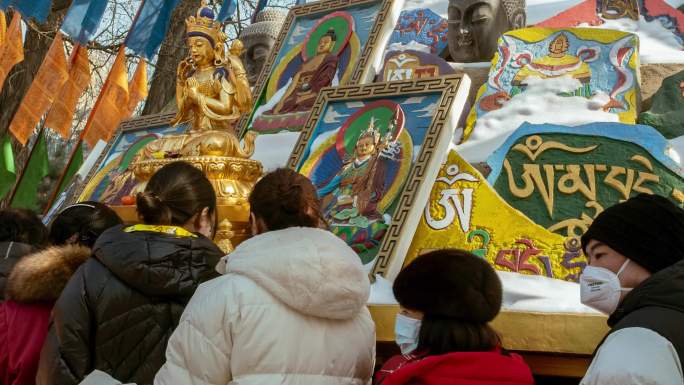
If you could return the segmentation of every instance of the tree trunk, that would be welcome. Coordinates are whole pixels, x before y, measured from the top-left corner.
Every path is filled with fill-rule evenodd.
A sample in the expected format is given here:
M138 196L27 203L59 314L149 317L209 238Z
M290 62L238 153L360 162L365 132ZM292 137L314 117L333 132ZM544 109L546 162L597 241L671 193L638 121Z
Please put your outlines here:
M175 96L176 74L176 68L180 61L186 56L188 51L186 46L185 37L186 28L185 23L186 18L192 15L197 10L200 5L200 0L182 0L174 11L172 15L169 29L165 38L161 45L148 97L141 115L148 115L158 113L164 111L164 109Z

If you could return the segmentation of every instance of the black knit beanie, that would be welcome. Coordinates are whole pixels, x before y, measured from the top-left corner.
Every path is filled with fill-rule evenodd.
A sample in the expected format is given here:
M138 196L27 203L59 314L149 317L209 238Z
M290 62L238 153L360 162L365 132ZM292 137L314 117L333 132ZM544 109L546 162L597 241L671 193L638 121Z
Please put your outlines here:
M684 259L684 210L678 207L668 199L657 195L641 194L621 203L610 207L598 215L581 239L584 253L590 240L594 239L603 243L653 273L670 266Z
M494 269L483 259L463 250L445 249L430 252L415 259L399 273L393 285L393 292L400 305L411 310L418 310L430 316L450 318L473 323L485 323L491 321L500 311L502 300L502 285Z

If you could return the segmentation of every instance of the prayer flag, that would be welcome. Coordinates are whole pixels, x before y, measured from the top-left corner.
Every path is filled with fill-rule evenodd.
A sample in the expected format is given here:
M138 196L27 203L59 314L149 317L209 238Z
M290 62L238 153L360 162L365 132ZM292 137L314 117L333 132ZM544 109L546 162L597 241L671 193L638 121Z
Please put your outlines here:
M76 143L77 147L73 155L72 160L65 172L64 177L55 195L61 194L71 181L73 177L79 170L83 163L83 144L79 142L80 143Z
M4 198L7 193L11 190L16 180L14 156L11 141L9 135L4 135L0 142L0 199Z
M222 23L229 19L231 19L235 13L237 9L237 0L224 0L221 8L218 15L217 20Z
M59 93L60 97L55 100L46 118L45 125L61 135L65 139L70 138L71 129L73 122L73 116L75 112L79 98L87 88L90 82L91 77L90 66L87 49L82 46L77 44L72 53L71 62L69 70L69 76Z
M5 36L7 31L6 18L4 13L1 9L0 12L0 45L4 44Z
M7 30L4 43L0 45L0 88L1 88L8 74L13 67L24 59L23 44L21 26L21 17L18 12L14 12L13 17Z
M107 0L73 0L72 4L67 12L61 27L62 31L80 44L85 45L94 38L100 24L107 5Z
M57 98L62 87L69 77L61 33L57 32L56 36L28 90L23 99L9 126L10 131L22 145L26 145L26 143L43 116L51 105L53 101Z
M146 98L148 94L147 83L148 83L147 76L147 64L144 58L140 58L136 71L129 85L129 98L127 111L124 118L130 117L133 113L140 102Z
M109 140L127 111L128 105L128 77L126 67L126 58L124 52L124 47L122 46L119 51L105 83L101 89L100 94L84 128L86 142L92 147L101 139L105 141Z
M295 5L301 5L306 4L306 0L297 0Z
M24 18L32 17L42 23L46 21L52 5L52 0L0 0L0 10L4 10L11 6L13 8L23 15Z
M180 0L144 0L144 1L134 21L130 31L124 44L137 55L144 57L149 60L154 57L167 32L172 12Z
M260 11L261 12L267 5L268 0L259 0L253 14L251 19L251 23L255 23L256 21L256 17Z
M37 190L44 177L48 175L49 169L48 150L45 135L45 130L42 130L38 138L28 161L25 169L10 203L10 206L16 208L24 208L36 211L40 211Z

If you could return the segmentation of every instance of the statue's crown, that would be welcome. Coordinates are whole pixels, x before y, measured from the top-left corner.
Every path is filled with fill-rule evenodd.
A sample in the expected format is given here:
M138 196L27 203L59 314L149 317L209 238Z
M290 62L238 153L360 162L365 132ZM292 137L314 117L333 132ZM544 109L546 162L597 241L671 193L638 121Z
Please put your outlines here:
M221 23L215 20L214 11L206 5L206 1L203 1L195 16L191 16L186 19L186 30L187 36L200 36L209 37L214 45L224 40L222 31L221 30Z

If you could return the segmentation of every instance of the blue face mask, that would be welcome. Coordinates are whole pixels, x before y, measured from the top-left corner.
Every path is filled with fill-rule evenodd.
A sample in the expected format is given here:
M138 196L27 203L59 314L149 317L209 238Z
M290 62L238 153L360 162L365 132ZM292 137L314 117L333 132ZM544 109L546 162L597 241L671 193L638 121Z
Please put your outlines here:
M397 313L395 325L395 339L398 346L400 347L402 354L407 354L412 352L418 347L418 337L421 325L421 320L416 319Z

